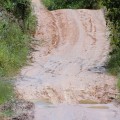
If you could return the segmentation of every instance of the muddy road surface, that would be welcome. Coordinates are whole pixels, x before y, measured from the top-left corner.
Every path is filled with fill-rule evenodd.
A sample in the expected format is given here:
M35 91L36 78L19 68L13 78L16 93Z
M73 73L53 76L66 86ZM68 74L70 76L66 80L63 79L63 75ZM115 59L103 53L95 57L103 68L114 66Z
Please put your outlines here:
M102 10L87 10L83 9L77 10L67 9L61 10L49 11L37 0L33 0L34 10L38 20L37 30L35 36L32 46L34 50L31 55L32 61L29 65L24 67L21 71L20 76L16 83L16 88L19 94L19 97L30 101L34 101L36 106L36 115L35 120L119 120L118 116L118 112L117 107L114 111L114 106L109 105L99 105L104 107L103 108L99 107L97 109L89 107L93 105L87 106L85 105L79 105L86 103L90 104L107 103L111 102L114 97L115 99L116 90L115 86L116 78L112 76L107 74L105 64L108 58L108 54L110 49L110 42L108 39L108 35L105 19ZM46 104L50 104L47 108Z

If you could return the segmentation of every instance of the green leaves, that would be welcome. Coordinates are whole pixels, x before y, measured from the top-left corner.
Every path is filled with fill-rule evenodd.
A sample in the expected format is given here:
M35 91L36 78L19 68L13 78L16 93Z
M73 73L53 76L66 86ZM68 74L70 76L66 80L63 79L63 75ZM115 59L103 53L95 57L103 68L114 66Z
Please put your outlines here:
M72 9L99 9L101 4L101 0L43 0L44 5L50 10L63 9L67 8Z
M28 47L30 41L30 37L26 34L23 33L21 29L17 23L15 23L9 20L4 21L0 20L0 76L7 76L12 75L17 72L19 68L25 64L27 58L28 50L29 50Z
M25 32L29 32L30 29L32 29L34 28L32 27L36 25L34 23L33 26L29 25L31 24L28 25L28 21L34 19L34 22L36 22L35 19L36 19L34 15L32 13L31 0L0 0L0 7L4 8L6 10L11 14L15 16L14 17L18 20L19 24L19 25L23 30ZM30 28L31 26L32 28Z
M106 7L108 11L107 14L107 18L108 18L110 22L110 26L108 27L110 27L111 35L110 37L111 41L112 50L110 54L110 58L107 64L108 65L108 69L110 73L114 75L118 75L120 71L120 1L118 0L106 0L104 1L103 2L103 3Z
M5 9L9 10L7 11L12 11L14 9L14 5L10 0L6 0L5 4L4 5Z
M14 5L13 9L9 9L9 13L7 8L7 12L5 11L6 7L2 10L0 20L0 77L8 76L12 76L15 75L22 66L25 65L29 51L29 47L31 39L31 37L34 33L35 32L36 20L35 15L34 17L31 10L29 11L31 8L30 0L6 0L3 2L3 6L4 6L10 2ZM24 10L25 14L26 14L24 19L21 18L22 13L23 14L20 8L21 8L21 5L27 6L25 12ZM0 6L2 6L1 3L2 3L0 0ZM19 6L18 7L18 8L15 7ZM16 10L20 9L19 10L19 11ZM30 8L29 6L30 4Z

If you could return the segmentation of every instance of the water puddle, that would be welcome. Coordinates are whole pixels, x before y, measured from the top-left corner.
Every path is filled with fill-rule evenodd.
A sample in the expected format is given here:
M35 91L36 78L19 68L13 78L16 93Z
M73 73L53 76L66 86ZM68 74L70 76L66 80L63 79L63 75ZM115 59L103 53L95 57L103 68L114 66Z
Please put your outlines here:
M85 100L81 100L80 99L79 104L99 104L97 102L92 100L87 99Z
M33 103L41 108L55 108L56 106L49 102L41 101L37 101Z
M109 107L105 106L91 106L87 108L98 109L109 109Z

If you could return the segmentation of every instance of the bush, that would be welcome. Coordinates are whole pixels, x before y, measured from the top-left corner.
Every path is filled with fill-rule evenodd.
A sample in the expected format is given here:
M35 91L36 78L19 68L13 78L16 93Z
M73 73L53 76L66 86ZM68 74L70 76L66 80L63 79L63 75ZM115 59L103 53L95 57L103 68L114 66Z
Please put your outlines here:
M32 14L31 0L0 0L0 7L1 7L6 10L10 13L12 13L18 21L19 23L19 24L24 32L30 32L31 34L31 31L35 30L36 20L35 16ZM29 21L29 25L28 23Z
M42 0L44 5L50 10L63 9L67 8L72 9L99 9L101 6L101 0Z
M111 36L110 34L111 43L112 51L110 53L110 58L107 65L108 67L108 71L114 75L118 75L118 74L120 71L120 16L119 18L120 14L120 1L118 0L106 0L102 3L106 6L108 13L107 11L107 15L108 23L110 24L109 28L110 26Z
M108 12L107 13L107 17L108 21L111 34L110 36L111 42L112 51L110 53L110 59L109 59L107 64L108 70L112 75L114 75L119 76L120 70L120 1L118 0L104 0L103 3L106 7ZM120 78L118 77L119 79L117 85L117 86L120 91Z
M107 64L108 72L109 72L113 75L118 75L120 71L120 48L117 52L116 50L116 53L112 53L112 55L111 55L109 60Z
M34 15L32 13L31 6L30 8L31 3L30 0L1 0L0 3L0 15L1 13L0 20L0 77L6 76L10 76L15 75L22 66L25 65L27 58L28 52L29 54L29 49L31 38L35 31L36 19ZM21 10L20 12L20 8L21 4L22 4L28 7L26 8L25 13L23 18L22 16L23 14ZM20 6L17 8L15 7ZM3 7L2 5L3 3ZM18 8L19 10L17 10Z
M117 83L117 86L120 92L120 76Z
M30 40L29 36L23 33L20 27L17 23L18 22L16 22L4 17L4 20L0 20L0 76L5 76L14 75L14 73L16 73L18 69L24 65L26 61L28 53L29 45Z

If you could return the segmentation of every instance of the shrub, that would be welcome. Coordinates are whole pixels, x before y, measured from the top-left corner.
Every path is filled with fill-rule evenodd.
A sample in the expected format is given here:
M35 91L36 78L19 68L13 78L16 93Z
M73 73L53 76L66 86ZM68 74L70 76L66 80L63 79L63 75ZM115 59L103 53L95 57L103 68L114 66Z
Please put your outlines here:
M1 0L0 3L0 7L1 7L6 10L10 13L12 13L18 21L19 23L19 24L24 32L31 32L31 28L33 32L34 29L35 31L36 19L35 17L32 13L31 0ZM29 21L29 25L28 23Z
M117 86L120 92L120 76L117 83Z
M6 18L5 20L0 20L0 76L5 76L12 75L17 72L17 70L25 64L27 58L28 50L30 39L28 35L24 34L18 24L13 21L10 20Z
M107 64L108 70L111 74L118 76L119 76L120 70L120 1L118 0L104 0L103 3L106 6L107 10L107 17L108 21L111 34L110 36L111 42L112 51L110 53L110 59L109 59ZM118 81L117 86L120 92L120 77L117 78L119 78Z
M101 6L101 0L42 0L44 5L50 10L63 9L67 8L72 9L99 9Z
M9 76L13 75L18 72L19 69L24 65L25 65L29 51L29 47L31 39L31 37L34 33L35 31L36 19L34 15L32 14L32 10L30 6L31 4L30 0L1 0L0 3L0 12L2 16L0 16L0 77L3 76ZM23 17L22 16L23 14L20 8L21 4L24 6L27 6ZM15 7L20 6L17 8ZM17 10L18 9L20 10Z
M106 6L108 13L107 11L107 15L108 23L110 24L109 28L110 26L111 36L110 34L111 43L112 51L110 53L110 58L107 65L108 67L108 71L114 75L117 75L120 71L120 16L119 18L120 14L120 1L118 0L106 0L102 2L104 3L103 4Z

